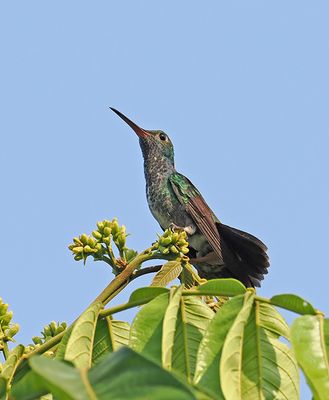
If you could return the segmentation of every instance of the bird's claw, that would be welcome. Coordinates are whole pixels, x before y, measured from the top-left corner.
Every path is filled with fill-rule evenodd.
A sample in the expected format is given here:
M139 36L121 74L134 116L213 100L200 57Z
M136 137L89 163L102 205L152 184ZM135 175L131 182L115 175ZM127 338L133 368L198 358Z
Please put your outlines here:
M169 229L173 232L180 231L184 231L184 228L176 225L177 224L171 223L168 228Z

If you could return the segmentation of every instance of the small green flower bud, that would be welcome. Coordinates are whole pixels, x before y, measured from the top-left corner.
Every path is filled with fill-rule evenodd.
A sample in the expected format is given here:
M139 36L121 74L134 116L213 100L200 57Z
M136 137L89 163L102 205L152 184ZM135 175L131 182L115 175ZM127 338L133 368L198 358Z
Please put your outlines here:
M1 304L0 305L0 316L6 314L6 313L8 309L8 303L3 303Z
M85 245L83 249L84 253L91 253L92 251L91 247L89 245Z
M74 243L78 245L82 245L82 243L80 239L76 237L73 238Z
M83 255L80 253L81 254L76 254L74 257L75 260L78 261L82 260L83 259Z
M55 334L57 327L57 325L55 321L51 321L49 325L49 326L51 330L52 336Z
M175 243L178 241L179 237L179 233L175 232L172 234L172 242Z
M170 247L170 252L172 252L174 254L178 254L179 252L177 248L173 245Z
M110 237L103 237L102 241L107 245L110 245Z
M185 237L186 235L186 231L182 230L180 230L177 232L181 238Z
M98 251L96 252L100 252L102 249L102 245L99 243L98 242L95 246L95 249Z
M117 239L118 244L120 248L124 248L126 243L126 235L123 233L119 235Z
M102 232L104 228L104 222L97 222L97 226L100 232Z
M55 335L56 335L64 331L66 329L62 326L58 326L56 330Z
M169 246L167 245L171 244L172 239L170 238L172 237L161 237L160 240L160 244L164 246Z
M189 248L186 246L183 246L183 248L182 246L180 250L183 254L187 254L189 252Z
M163 254L168 254L169 252L169 248L161 246L160 244L159 246L159 251Z
M95 242L96 243L94 238L92 237L88 237L88 242L87 242L89 246L93 248L95 246Z
M82 234L80 237L81 242L85 245L87 244L88 240L88 236L86 234Z
M44 326L44 328L43 332L44 336L51 336L51 329L49 325L45 325L47 326Z
M99 231L95 230L92 232L92 234L95 238L99 240L100 239L102 238L102 235Z
M6 325L8 325L12 319L13 315L13 311L8 311L7 313L0 318L1 321L3 326Z
M109 227L105 227L104 230L104 236L110 236L111 232L111 228Z
M119 226L118 221L115 217L112 221L112 234L114 235L118 233L119 231Z
M19 324L15 324L9 328L6 332L6 336L9 338L11 338L17 334L19 330Z
M33 339L32 340L35 345L40 344L41 346L42 342L42 339L40 337L36 336L35 336L31 338Z
M77 253L82 253L84 249L83 247L74 247L72 251L74 252L72 253L79 254Z
M165 231L162 236L164 237L168 237L172 235L172 231L169 229L165 230Z

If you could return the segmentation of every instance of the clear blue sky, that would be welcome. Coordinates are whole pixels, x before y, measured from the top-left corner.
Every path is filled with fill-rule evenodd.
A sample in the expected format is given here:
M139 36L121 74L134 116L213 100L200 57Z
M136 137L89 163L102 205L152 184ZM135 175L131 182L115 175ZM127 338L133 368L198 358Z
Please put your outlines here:
M117 216L132 234L128 243L140 251L151 243L160 229L147 209L141 153L135 135L107 106L114 106L147 129L164 129L175 143L177 169L193 181L223 222L255 234L265 241L269 248L272 266L260 292L264 296L290 292L302 295L320 309L329 313L328 288L329 270L328 251L329 201L328 171L329 47L328 30L329 4L325 1L176 1L156 2L150 1L59 1L55 2L33 1L2 2L0 12L1 62L0 66L1 194L1 271L0 294L11 306L22 329L17 339L25 343L52 319L72 321L113 277L104 264L88 262L86 266L73 261L67 246L76 234L92 231L96 221ZM124 302L126 294L116 301Z

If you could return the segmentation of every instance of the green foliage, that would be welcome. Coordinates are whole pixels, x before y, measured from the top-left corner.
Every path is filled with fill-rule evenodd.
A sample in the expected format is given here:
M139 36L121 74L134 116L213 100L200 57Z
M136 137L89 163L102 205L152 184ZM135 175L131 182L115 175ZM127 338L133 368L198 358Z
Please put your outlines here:
M36 356L30 360L30 366L37 379L38 385L31 385L28 392L26 385L18 384L13 390L14 398L22 400L33 399L42 392L52 392L57 398L65 400L97 400L111 400L138 399L142 400L146 398L164 400L171 398L185 400L196 399L192 388L148 359L128 348L124 348L108 355L98 364L89 370L79 370L58 360L50 360L44 357Z
M306 376L308 382L313 392L315 399L320 400L328 399L329 389L329 345L328 341L329 331L329 327L328 320L324 320L323 315L319 314L317 315L307 315L297 318L292 325L291 332L292 341L297 359Z
M130 326L128 322L114 320L110 317L106 317L98 320L95 333L92 354L92 363L93 365L97 363L101 360L103 356L107 354L115 351L124 346L128 346L129 342Z
M97 261L102 260L112 267L115 277L105 289L67 329L65 323L57 324L53 321L44 327L40 337L34 336L32 346L19 345L9 351L8 344L15 332L15 325L11 324L12 312L8 312L8 305L0 302L0 348L6 361L0 367L0 400L9 399L25 400L39 398L43 400L62 399L78 400L91 399L150 399L154 400L177 399L212 399L241 400L266 399L299 399L299 366L303 371L316 400L328 399L329 389L329 321L308 302L297 295L281 294L268 299L259 297L253 289L246 289L240 282L233 279L217 279L206 282L198 277L189 262L185 232L166 230L150 248L138 254L126 246L126 229L114 220L99 222L92 236L81 235L69 246L76 260L85 260L90 256ZM149 272L157 272L150 286L135 290L125 304L103 308L134 279ZM132 324L112 318L115 313L139 306ZM287 309L301 315L290 328L276 307ZM165 260L164 266L143 267L143 263L155 259ZM177 277L181 282L180 286L164 287Z
M159 252L165 255L171 254L175 256L180 255L181 258L189 252L187 239L187 235L185 231L174 231L170 229L167 229L162 236L160 236L158 241L154 247L159 250Z
M6 343L9 341L14 341L13 338L18 332L19 330L19 326L18 324L14 324L10 321L12 321L13 313L12 311L8 311L8 304L3 302L1 297L0 300L0 350L2 350L6 348Z
M162 287L162 286L166 286L172 281L179 277L182 271L181 261L168 261L168 262L164 264L160 270L155 276L152 281L151 286Z
M41 337L37 336L32 337L32 340L34 344L29 346L36 347L33 345L41 345L45 343L62 332L64 332L67 326L68 325L64 322L60 323L56 323L55 321L51 321L48 325L46 325L41 333Z

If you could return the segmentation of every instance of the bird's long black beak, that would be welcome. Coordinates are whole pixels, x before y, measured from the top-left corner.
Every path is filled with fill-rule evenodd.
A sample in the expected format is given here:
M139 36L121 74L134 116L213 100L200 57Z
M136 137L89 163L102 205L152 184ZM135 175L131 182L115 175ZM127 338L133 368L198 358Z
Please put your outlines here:
M130 126L140 138L145 138L150 135L149 134L147 131L141 128L136 124L133 122L123 114L117 110L111 107L109 108L114 112Z

